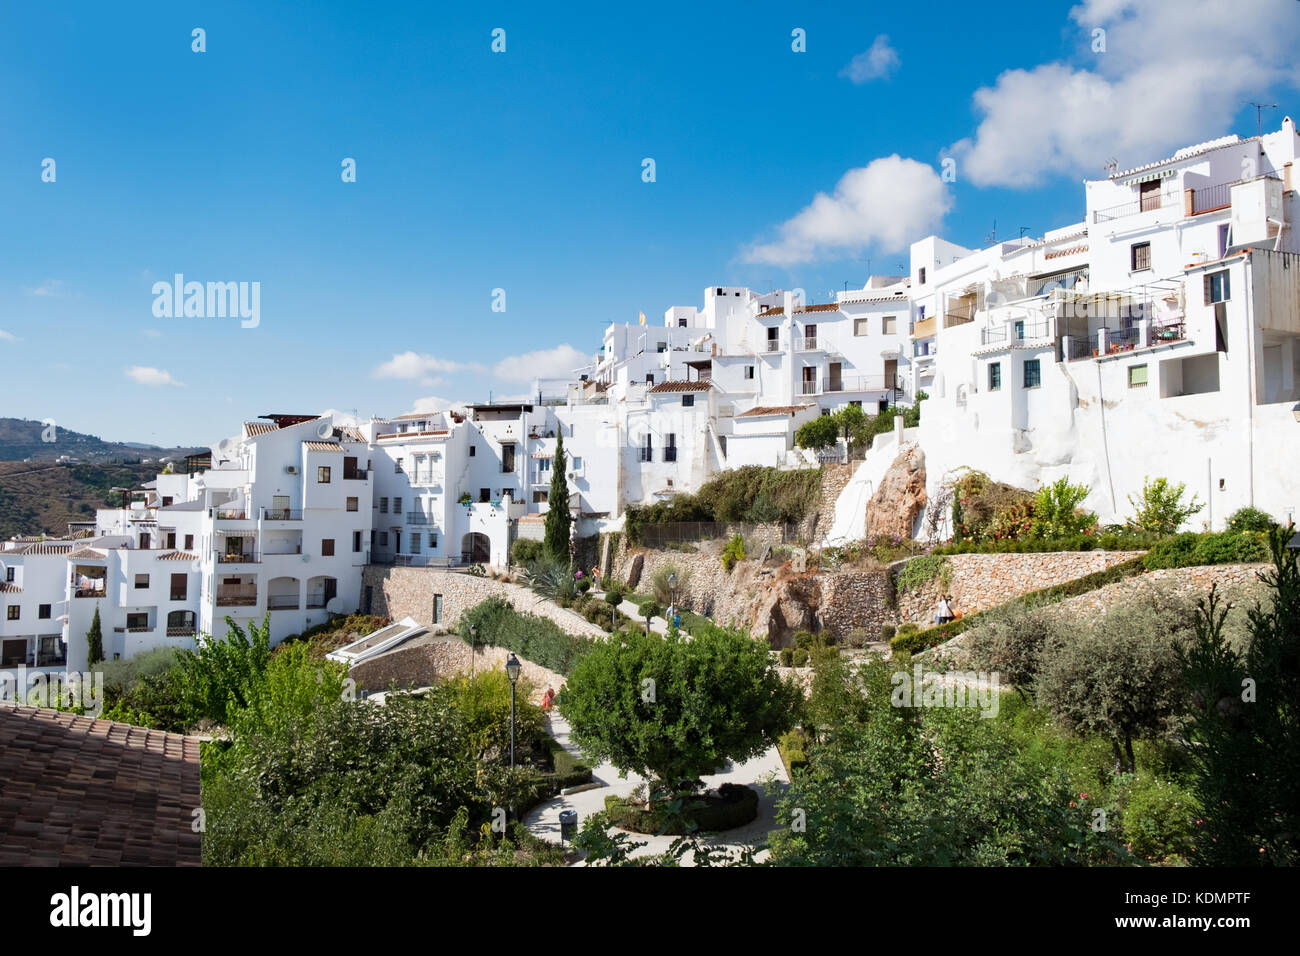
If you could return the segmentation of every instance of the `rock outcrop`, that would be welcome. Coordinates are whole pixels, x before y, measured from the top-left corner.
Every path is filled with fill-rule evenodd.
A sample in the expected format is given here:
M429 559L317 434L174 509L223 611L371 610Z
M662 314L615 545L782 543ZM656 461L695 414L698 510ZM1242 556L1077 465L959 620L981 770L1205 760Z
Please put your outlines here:
M876 489L866 508L866 529L868 536L905 539L911 537L914 524L927 503L925 457L919 444L912 443L903 446Z

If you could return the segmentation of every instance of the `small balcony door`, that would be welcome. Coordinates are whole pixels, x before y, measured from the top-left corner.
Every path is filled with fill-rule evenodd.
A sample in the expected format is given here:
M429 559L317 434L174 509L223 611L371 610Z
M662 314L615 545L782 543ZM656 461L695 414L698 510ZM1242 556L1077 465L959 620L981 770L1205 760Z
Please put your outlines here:
M289 496L277 495L272 497L272 517L287 519L289 510Z
M842 363L834 362L829 364L828 375L828 390L834 392L842 391Z
M888 359L884 363L885 387L889 389L896 389L897 377L897 359Z

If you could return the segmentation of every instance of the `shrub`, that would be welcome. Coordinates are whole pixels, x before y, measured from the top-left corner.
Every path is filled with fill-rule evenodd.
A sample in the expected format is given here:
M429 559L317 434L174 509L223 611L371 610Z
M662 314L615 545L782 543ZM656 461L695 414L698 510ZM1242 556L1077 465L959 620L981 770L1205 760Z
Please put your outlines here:
M625 595L620 586L616 583L606 586L605 593L607 602L615 607L622 603Z
M1083 511L1082 506L1090 491L1089 486L1072 484L1063 476L1055 482L1039 489L1034 500L1032 527L1034 537L1052 539L1069 538L1095 526L1098 519L1094 513Z
M718 789L717 795L708 797L684 796L672 801L655 803L649 811L633 797L606 796L605 805L610 823L636 833L679 835L696 830L703 832L719 832L746 825L757 818L759 795L752 788L724 782Z
M510 551L512 562L521 565L528 565L536 561L542 556L544 549L544 542L523 538L519 538L513 544Z
M1130 791L1122 815L1123 831L1136 855L1152 860L1161 861L1173 856L1187 856L1194 849L1199 807L1194 794L1174 782L1161 780L1141 775Z
M810 651L806 648L797 647L792 650L792 666L797 667L803 667L810 661Z
M845 645L851 648L862 648L872 641L872 636L870 631L865 628L854 628L845 636L844 641Z
M897 632L897 628L893 625L886 624L881 626L879 637L880 641L887 643L893 639Z
M1187 519L1204 508L1195 495L1185 505L1183 501L1186 490L1184 482L1174 485L1167 479L1162 477L1151 480L1148 476L1138 497L1129 496L1129 501L1136 511L1132 523L1139 530L1154 534L1166 535L1176 533Z
M900 592L917 591L926 586L938 576L941 581L941 588L945 590L951 583L951 568L945 557L928 555L910 560L898 570L895 580L896 589Z
M631 544L640 542L640 529L646 525L674 522L743 522L752 523L772 521L799 522L821 501L821 471L817 468L790 470L759 466L745 466L726 471L704 483L696 494L678 494L669 501L647 506L631 506L626 509L625 529Z
M835 445L839 437L839 428L832 415L821 415L799 426L795 433L794 439L798 448L817 450Z
M793 657L794 649L789 647L779 649L778 658L782 667L789 667L793 666Z
M1251 507L1244 507L1235 512L1227 520L1227 530L1237 532L1256 532L1265 533L1271 530L1277 523L1264 511Z
M971 665L978 670L998 673L1001 679L1014 686L1022 693L1032 691L1037 672L1040 652L1056 624L1055 618L1041 608L1014 602L992 610L983 616L980 625L974 629L968 643Z
M746 556L744 541L743 537L738 534L733 536L724 548L721 555L721 562L725 571L730 572L737 561L744 560Z
M1231 563L1252 563L1266 560L1268 551L1262 537L1252 532L1228 532L1215 533L1184 533L1154 545L1143 560L1147 569L1176 568Z
M669 582L669 577L675 574L677 578L676 594L679 598L686 593L692 572L679 570L674 564L663 564L655 571L651 579L651 589L655 599L659 603L665 605L673 603L674 597L674 589Z
M806 746L807 740L802 731L796 729L782 735L778 741L778 748L786 763L788 769L792 775L795 770L807 767L808 759L806 753Z
M477 643L505 648L542 667L567 675L576 663L594 644L593 639L568 634L548 618L517 612L510 603L499 597L491 597L462 614L458 624L458 632L463 641L470 642L470 626L477 625Z

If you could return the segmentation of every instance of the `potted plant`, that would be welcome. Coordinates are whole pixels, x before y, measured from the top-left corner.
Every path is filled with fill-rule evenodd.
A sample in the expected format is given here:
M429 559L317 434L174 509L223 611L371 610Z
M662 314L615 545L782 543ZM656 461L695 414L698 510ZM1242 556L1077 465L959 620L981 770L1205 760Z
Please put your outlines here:
M468 492L464 492L458 499L458 503L466 506L470 505L472 500L471 496Z

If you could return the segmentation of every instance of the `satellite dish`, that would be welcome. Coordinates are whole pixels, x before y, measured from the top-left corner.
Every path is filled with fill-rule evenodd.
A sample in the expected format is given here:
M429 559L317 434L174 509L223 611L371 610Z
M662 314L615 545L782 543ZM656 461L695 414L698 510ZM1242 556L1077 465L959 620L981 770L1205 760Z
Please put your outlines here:
M233 438L225 438L216 443L212 448L214 458L221 458L230 459L234 457L239 453L241 442Z
M338 614L343 613L344 609L344 605L340 597L334 597L329 600L326 605L326 610L331 613Z
M332 422L329 420L324 420L317 426L317 436L323 439L328 438L332 436L333 428Z
M305 553L301 555L303 563L310 562L310 555Z

